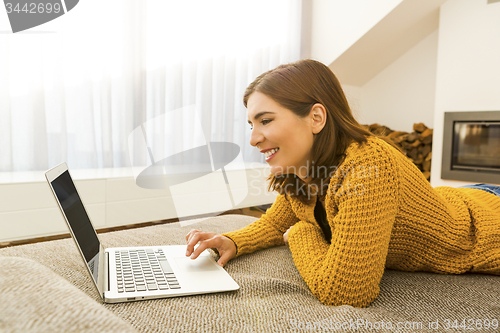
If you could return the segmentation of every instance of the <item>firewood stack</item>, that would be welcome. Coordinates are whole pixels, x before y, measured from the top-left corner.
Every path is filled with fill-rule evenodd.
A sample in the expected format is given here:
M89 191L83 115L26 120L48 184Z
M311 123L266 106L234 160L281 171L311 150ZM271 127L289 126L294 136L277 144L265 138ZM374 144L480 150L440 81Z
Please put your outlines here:
M430 180L430 174L432 154L432 138L433 130L428 128L422 123L415 123L413 126L413 132L409 133L401 131L394 131L387 127L378 124L364 125L369 131L377 135L386 136L394 142L401 150L423 173L427 180Z

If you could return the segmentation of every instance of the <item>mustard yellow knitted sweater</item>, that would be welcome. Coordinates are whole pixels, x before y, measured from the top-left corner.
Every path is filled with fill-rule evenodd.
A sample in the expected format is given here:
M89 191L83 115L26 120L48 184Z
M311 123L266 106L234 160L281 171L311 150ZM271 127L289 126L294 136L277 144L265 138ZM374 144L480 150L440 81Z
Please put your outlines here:
M273 246L284 244L283 235L289 227L293 226L288 235L289 247L297 269L314 295L324 304L337 306L346 304L358 307L367 307L378 297L380 281L385 268L407 271L421 271L457 274L468 272L476 272L500 275L500 198L485 191L475 189L442 187L432 188L419 170L407 158L381 139L370 137L365 145L351 144L346 151L346 157L331 179L324 204L332 234L331 245L326 240L314 216L315 198L309 205L289 196L279 195L273 205L260 219L240 230L224 234L236 243L238 256Z

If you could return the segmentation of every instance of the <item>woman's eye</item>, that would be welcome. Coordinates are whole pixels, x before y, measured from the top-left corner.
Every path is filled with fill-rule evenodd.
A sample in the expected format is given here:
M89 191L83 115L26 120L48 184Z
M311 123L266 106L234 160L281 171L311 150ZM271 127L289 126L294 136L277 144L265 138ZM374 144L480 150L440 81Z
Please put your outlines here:
M271 122L274 119L263 119L259 122L263 125L265 125ZM250 123L250 130L253 130L253 127Z

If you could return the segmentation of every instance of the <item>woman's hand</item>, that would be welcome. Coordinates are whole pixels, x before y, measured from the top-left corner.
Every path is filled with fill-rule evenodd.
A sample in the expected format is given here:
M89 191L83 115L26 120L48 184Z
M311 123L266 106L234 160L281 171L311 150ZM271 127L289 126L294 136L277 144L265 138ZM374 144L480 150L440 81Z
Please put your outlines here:
M294 227L292 226L284 233L283 238L285 245L288 246L288 235L289 231Z
M211 232L204 232L193 229L186 235L187 247L186 256L190 256L191 259L196 259L206 248L215 248L219 253L220 257L217 263L222 267L230 260L236 256L236 246L230 238ZM199 243L199 246L194 250L195 245Z

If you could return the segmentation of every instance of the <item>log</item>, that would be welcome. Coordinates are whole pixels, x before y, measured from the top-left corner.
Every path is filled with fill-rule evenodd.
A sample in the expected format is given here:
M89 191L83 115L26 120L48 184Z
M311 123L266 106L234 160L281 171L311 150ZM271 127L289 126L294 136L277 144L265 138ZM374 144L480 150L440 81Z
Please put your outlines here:
M410 136L408 136L406 141L410 143L412 143L419 137L418 133L414 132L410 134L408 135Z
M407 132L399 131L394 131L388 135L386 136L389 138L393 140L404 135L408 134Z
M416 148L420 146L421 144L422 146L422 142L421 141L417 139L417 140L414 141L411 145L411 147Z
M422 170L425 171L430 171L431 165L431 161L424 160L422 163Z
M426 126L422 123L417 123L413 125L414 132L415 130L416 132L420 133L424 132L427 128L427 126Z
M432 148L430 144L426 144L422 147L421 152L426 159L427 157L431 151Z

